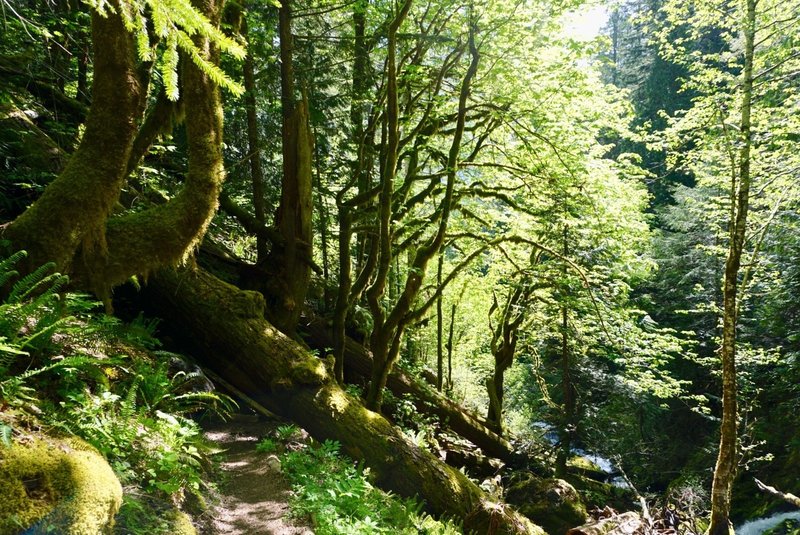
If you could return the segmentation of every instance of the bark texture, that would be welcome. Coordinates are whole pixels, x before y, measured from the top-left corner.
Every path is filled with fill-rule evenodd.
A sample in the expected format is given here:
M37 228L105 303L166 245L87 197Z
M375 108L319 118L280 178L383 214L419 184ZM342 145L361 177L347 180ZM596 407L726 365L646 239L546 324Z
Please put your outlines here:
M299 319L310 281L311 267L307 259L312 257L313 230L312 223L313 199L312 195L313 137L309 122L308 100L304 97L300 102L295 103L295 86L293 63L293 40L291 31L292 11L292 1L284 0L279 10L279 27L281 70L282 138L283 171L280 203L275 220L284 244L274 246L267 263L277 267L275 276L268 293L276 297L270 308L274 324L285 333L293 336Z
M376 476L377 484L404 496L420 495L432 511L464 518L466 529L481 533L517 533L544 534L542 530L506 506L491 502L478 487L461 474L411 443L380 415L368 410L357 400L349 396L335 383L326 363L310 355L261 317L262 296L256 292L244 292L200 270L162 271L153 277L147 291L160 314L198 350L197 357L218 374L270 410L289 418L308 430L318 440L331 439L338 440L347 454L357 459L363 459Z
M106 253L87 256L81 266L74 270L75 279L80 286L90 288L108 304L111 288L136 274L146 275L154 269L183 262L199 243L216 210L220 189L225 176L222 155L222 108L218 89L214 82L191 61L185 59L182 76L184 85L183 99L188 113L185 120L188 150L188 169L184 186L178 194L167 203L146 210L109 219L105 231ZM194 41L198 49L209 61L218 62L218 54L207 39L198 37ZM218 23L221 5L210 0L197 7L214 23Z
M739 168L732 173L730 233L728 255L726 260L723 290L723 337L720 353L722 368L722 417L719 452L715 468L712 486L710 535L728 535L733 533L733 527L729 519L732 490L738 463L737 440L737 401L736 346L738 280L741 258L745 242L751 180L750 162L751 156L751 109L753 90L753 67L755 39L756 0L746 0L743 32L745 37L744 52L745 58L742 76L742 92L739 152L738 156Z
M105 17L92 13L92 31L94 47L94 74L92 92L94 100L87 119L85 131L80 145L56 180L51 183L38 200L5 230L4 237L12 241L15 248L25 248L28 252L27 264L32 267L49 261L55 261L59 270L69 273L77 249L82 245L85 253L105 249L105 222L117 200L124 180L130 152L144 104L143 89L136 71L135 50L132 39L118 14L110 13Z

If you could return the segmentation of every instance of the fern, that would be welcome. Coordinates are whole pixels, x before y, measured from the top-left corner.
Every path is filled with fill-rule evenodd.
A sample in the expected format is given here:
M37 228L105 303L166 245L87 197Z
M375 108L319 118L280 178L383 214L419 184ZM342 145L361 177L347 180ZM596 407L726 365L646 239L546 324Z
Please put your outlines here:
M137 405L136 401L139 385L142 379L142 375L137 375L128 389L121 403L119 414L120 418L124 421L130 420L136 412Z
M66 276L53 272L55 264L49 263L37 268L14 283L7 296L0 304L0 396L7 401L22 400L33 401L32 390L25 386L25 381L31 377L52 369L79 362L73 358L53 363L41 368L35 368L15 377L7 377L8 371L17 359L42 349L49 343L54 333L60 329L66 329L71 318L67 317L59 317L59 310L54 305L60 301L59 293L68 280ZM6 285L20 274L13 267L27 255L24 251L19 251L0 261L0 281Z
M53 335L58 329L69 325L69 323L75 318L69 317L63 317L65 318L60 318L27 336L20 339L19 344L20 348L24 349L38 350L42 349L44 344L48 343Z
M20 374L12 376L0 381L0 399L10 404L18 403L21 401L35 401L35 397L32 395L33 389L25 384L31 378L53 370L64 369L72 370L98 366L97 358L80 355L67 357L53 362L44 366L28 370Z
M234 400L225 394L201 390L207 387L207 379L200 371L179 371L170 377L168 373L168 362L173 359L184 360L184 356L166 351L157 351L153 354L163 359L157 366L155 370L149 370L140 384L140 389L143 402L152 410L157 410L167 413L183 415L206 410L210 410L223 417L229 416L238 406Z
M12 427L4 423L0 422L0 442L3 446L7 447L11 446L13 431Z
M32 272L21 279L15 284L6 301L8 303L18 303L27 298L40 288L56 278L60 277L58 273L47 274L55 269L55 264L51 262L39 267Z
M0 260L0 287L5 286L8 281L19 275L18 271L10 269L19 261L27 256L27 251L21 250L4 259Z

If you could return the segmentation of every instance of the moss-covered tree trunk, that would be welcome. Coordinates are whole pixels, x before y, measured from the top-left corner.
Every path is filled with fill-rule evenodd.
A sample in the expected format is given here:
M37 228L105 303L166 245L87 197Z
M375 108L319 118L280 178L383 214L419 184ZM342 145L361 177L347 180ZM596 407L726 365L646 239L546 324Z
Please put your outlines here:
M286 333L292 335L298 323L310 281L313 237L312 220L313 205L312 192L313 138L309 122L308 100L304 97L300 102L295 103L292 35L291 31L292 1L284 0L279 11L280 55L281 59L282 145L283 166L281 199L276 216L276 223L283 241L274 246L267 264L277 267L274 280L270 281L270 295L275 297L270 309L275 325Z
M501 436L504 432L502 419L504 392L504 375L513 363L519 336L519 330L525 318L525 305L530 293L529 287L526 282L522 281L509 291L503 307L500 311L499 321L492 329L491 351L494 358L494 368L492 376L487 379L486 383L489 402L487 414L487 422L492 429ZM496 296L490 311L490 322L494 312L498 307Z
M60 271L70 272L77 249L82 246L84 254L91 255L106 248L105 225L112 208L117 201L126 173L130 151L143 110L145 92L136 69L136 51L131 36L126 30L120 16L112 12L103 17L92 12L92 32L94 51L93 102L85 124L85 130L80 144L57 179L50 184L39 199L4 230L3 237L12 241L13 247L27 249L29 266L36 266L48 261L55 261Z
M494 432L482 418L467 412L457 404L449 400L429 385L420 383L399 369L395 369L388 375L386 387L397 397L409 396L420 413L437 417L452 431L481 448L485 454L508 462L513 460L514 453L510 443ZM353 379L368 379L373 368L371 353L360 344L346 336L342 342L346 374ZM314 321L304 329L304 340L311 348L323 351L332 346L334 338L331 330L320 321Z
M93 100L81 144L57 179L49 185L39 200L15 220L5 231L4 237L12 240L14 247L28 250L30 266L54 260L60 270L71 275L74 285L95 291L108 304L111 288L138 274L147 274L153 269L182 262L200 240L215 210L224 172L222 160L222 111L218 88L210 77L189 60L182 61L183 104L187 110L186 126L189 164L184 188L167 203L144 211L111 217L111 209L116 204L125 179L158 134L167 128L176 108L158 99L147 120L139 127L146 101L148 65L137 65L134 45L120 18L111 12L104 17L94 14L92 19L94 52ZM212 63L218 63L218 52L205 37L195 36L194 43L199 54ZM214 23L218 25L222 2L203 0L194 5Z
M146 274L162 266L176 265L186 260L201 239L216 210L220 190L225 176L222 155L222 108L218 88L211 78L191 61L184 57L182 76L184 88L182 96L186 110L185 120L188 155L188 168L183 188L168 202L141 212L131 213L108 219L105 232L107 246L104 254L93 255L73 270L73 274L80 285L91 289L107 302L111 287L122 283L135 274ZM214 24L218 24L222 5L212 0L206 0L195 4ZM200 53L213 63L219 63L218 52L206 38L195 37L195 45Z
M404 496L420 496L434 512L456 516L464 519L466 529L481 533L544 533L540 529L508 507L493 502L470 480L409 441L380 415L370 411L338 386L325 363L307 353L296 343L282 334L262 317L263 298L257 292L243 292L201 270L193 271L186 268L178 271L163 271L152 278L147 292L158 313L197 350L197 357L226 380L274 412L286 416L305 428L318 440L331 439L339 441L347 454L366 463L374 473L378 485Z

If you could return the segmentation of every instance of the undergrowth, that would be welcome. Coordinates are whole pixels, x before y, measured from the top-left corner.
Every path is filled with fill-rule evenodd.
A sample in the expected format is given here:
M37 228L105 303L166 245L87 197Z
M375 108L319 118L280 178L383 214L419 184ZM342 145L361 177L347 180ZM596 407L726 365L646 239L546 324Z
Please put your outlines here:
M117 533L171 533L160 511L182 505L188 496L194 504L202 504L212 449L204 440L199 426L189 415L208 410L225 415L236 406L230 398L210 390L204 375L185 366L185 360L178 355L156 350L161 344L154 336L155 322L139 318L128 325L101 312L100 304L81 294L63 292L67 278L55 272L51 263L22 278L14 267L25 255L23 251L0 260L0 289L5 287L0 300L0 449L43 429L50 433L78 436L94 446L108 461L125 488L124 504L117 519Z
M435 534L448 535L462 532L452 521L440 521L423 512L423 503L414 499L404 499L376 488L370 483L369 470L345 457L339 452L339 443L332 441L326 441L316 447L308 447L284 453L281 457L281 468L292 485L293 493L290 503L294 515L310 518L318 535L351 534Z

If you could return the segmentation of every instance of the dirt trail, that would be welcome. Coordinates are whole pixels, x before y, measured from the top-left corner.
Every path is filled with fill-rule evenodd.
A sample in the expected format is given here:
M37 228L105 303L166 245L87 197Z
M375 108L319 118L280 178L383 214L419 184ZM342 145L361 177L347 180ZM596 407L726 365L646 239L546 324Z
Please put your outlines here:
M207 438L226 451L221 465L224 481L220 484L219 495L220 502L212 508L205 527L198 530L201 535L313 535L313 531L299 521L288 517L290 490L289 486L277 467L270 466L267 455L255 451L257 442L279 424L274 422L259 421L256 416L235 415L226 422L213 422L205 426Z

